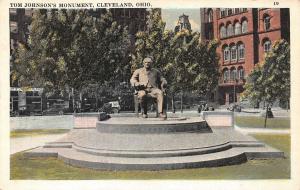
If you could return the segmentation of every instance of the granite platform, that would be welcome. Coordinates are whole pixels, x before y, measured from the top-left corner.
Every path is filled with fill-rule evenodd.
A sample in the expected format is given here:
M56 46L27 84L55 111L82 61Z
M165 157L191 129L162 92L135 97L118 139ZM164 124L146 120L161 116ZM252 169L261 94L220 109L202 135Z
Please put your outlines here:
M265 144L248 135L244 135L237 131L232 127L208 126L205 120L199 117L183 118L172 118L165 120L160 120L156 118L145 119L139 118L114 117L104 121L98 121L95 127L83 128L76 128L72 130L65 136L57 141L46 143L44 146L25 152L25 156L38 157L46 157L50 156L60 158L66 163L78 167L106 170L153 170L174 169L204 167L212 167L244 163L250 159L255 159L284 158L284 153Z

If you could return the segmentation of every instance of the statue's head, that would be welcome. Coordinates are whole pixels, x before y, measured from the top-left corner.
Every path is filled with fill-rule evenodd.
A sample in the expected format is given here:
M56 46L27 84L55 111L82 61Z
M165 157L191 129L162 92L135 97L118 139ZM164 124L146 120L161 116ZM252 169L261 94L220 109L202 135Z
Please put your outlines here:
M143 60L144 68L147 70L151 69L152 65L152 61L153 62L151 57L147 57Z

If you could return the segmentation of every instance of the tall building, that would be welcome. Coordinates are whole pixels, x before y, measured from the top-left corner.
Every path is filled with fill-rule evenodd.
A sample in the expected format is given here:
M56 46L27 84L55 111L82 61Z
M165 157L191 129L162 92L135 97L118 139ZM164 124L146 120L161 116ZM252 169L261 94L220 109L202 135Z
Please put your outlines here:
M220 41L220 45L217 50L218 54L220 55L219 66L221 75L216 93L215 100L219 102L221 105L235 102L239 102L241 93L243 92L246 77L250 74L256 64L264 60L265 54L269 51L276 40L283 39L289 40L289 28L290 24L289 17L289 9L285 9L255 8L251 9L245 8L218 8L216 9L206 8L200 10L201 18L201 36L202 40L218 39Z
M175 33L179 32L180 31L185 29L186 30L192 31L191 30L191 25L189 21L189 16L184 14L181 15L181 17L180 15L176 26L175 27Z

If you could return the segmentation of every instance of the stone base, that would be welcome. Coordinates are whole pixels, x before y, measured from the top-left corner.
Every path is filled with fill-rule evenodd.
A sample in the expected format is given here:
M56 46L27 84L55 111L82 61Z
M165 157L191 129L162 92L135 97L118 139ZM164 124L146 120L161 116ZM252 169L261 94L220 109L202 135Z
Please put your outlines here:
M116 119L112 118L106 121L97 123L97 128L78 128L71 131L63 138L55 142L48 143L42 147L37 148L26 152L24 156L48 156L57 157L66 163L75 166L95 169L108 170L153 170L174 169L204 167L212 167L244 163L249 159L276 158L284 158L284 153L266 145L258 141L253 137L241 134L230 127L220 128L208 127L203 120L198 118L172 119L165 121L161 121L154 118L144 120L139 122L135 119L120 118ZM171 130L162 130L163 126ZM156 129L154 132L153 127Z

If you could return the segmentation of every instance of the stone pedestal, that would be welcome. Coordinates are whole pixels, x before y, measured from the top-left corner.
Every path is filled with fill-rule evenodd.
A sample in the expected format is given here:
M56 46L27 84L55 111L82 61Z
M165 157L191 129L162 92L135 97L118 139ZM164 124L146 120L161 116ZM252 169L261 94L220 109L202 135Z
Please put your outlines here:
M25 156L50 156L60 158L66 163L78 167L106 170L156 170L222 166L226 165L239 164L245 162L249 159L274 158L284 158L284 153L273 148L257 140L250 136L244 135L236 131L231 127L221 127L209 126L206 121L198 117L176 117L165 120L160 120L156 118L151 118L145 119L133 117L113 117L104 121L98 121L94 127L82 128L75 128L69 132L66 136L55 142L48 143L43 146L26 152Z

